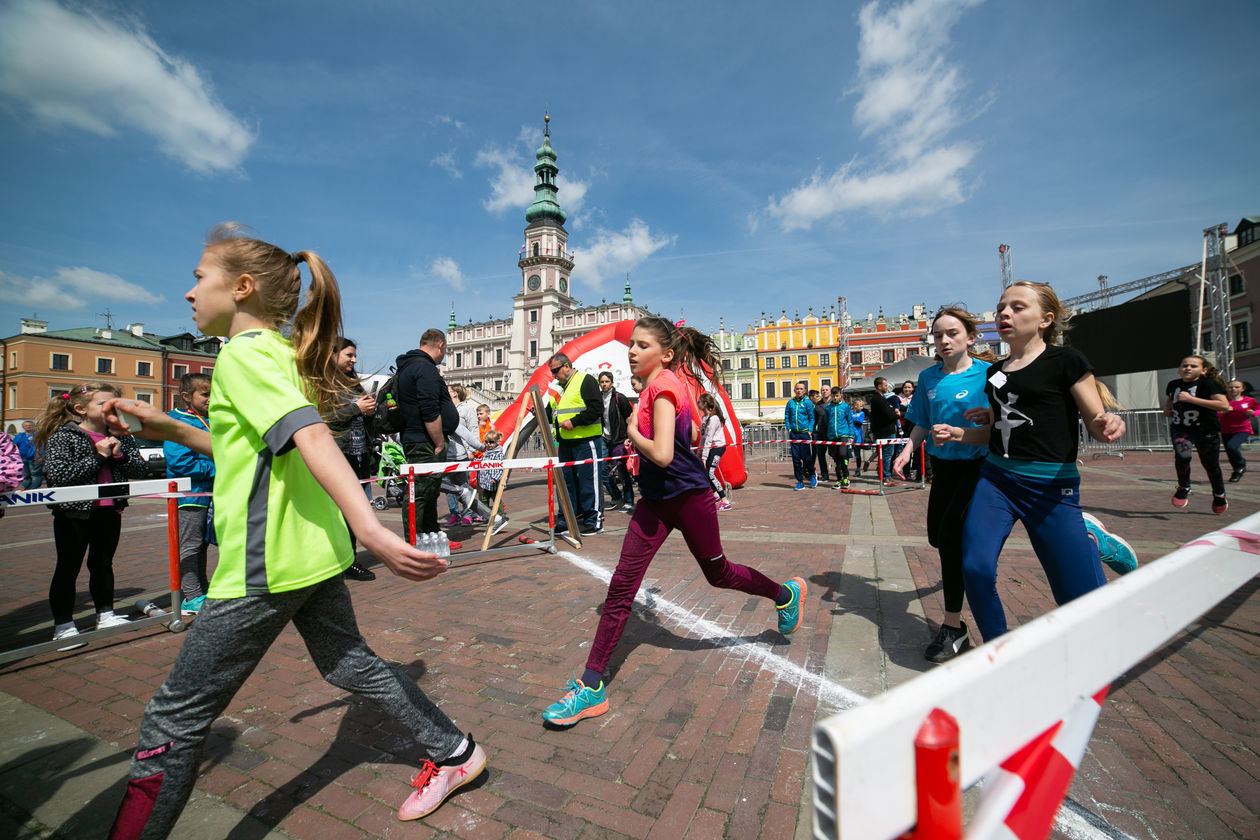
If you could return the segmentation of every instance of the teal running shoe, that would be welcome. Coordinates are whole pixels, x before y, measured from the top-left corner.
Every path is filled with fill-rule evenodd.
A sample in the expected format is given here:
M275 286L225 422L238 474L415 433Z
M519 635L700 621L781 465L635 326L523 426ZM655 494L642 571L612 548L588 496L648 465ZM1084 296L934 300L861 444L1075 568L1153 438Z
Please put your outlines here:
M806 585L802 578L796 577L783 584L792 592L792 598L787 604L775 607L778 611L778 629L781 634L786 635L791 634L799 627L801 620L800 602L806 591Z
M605 693L605 687L602 681L597 688L590 688L574 678L567 682L568 691L561 700L547 707L542 714L544 721L558 726L570 726L585 718L598 716L607 712L609 708Z
M1096 542L1101 560L1117 573L1122 575L1134 571L1138 566L1136 554L1131 545L1121 538L1109 532L1097 518L1088 513L1082 512L1087 531L1092 539Z
M182 614L199 614L203 606L205 599L205 595L192 599L184 599L181 604L180 610Z

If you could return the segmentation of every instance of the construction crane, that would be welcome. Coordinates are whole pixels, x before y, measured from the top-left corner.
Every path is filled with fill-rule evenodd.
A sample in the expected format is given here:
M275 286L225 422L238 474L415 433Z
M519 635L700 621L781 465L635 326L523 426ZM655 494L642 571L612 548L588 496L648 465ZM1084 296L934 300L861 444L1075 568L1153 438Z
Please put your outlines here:
M1001 284L1002 290L1005 290L1012 282L1011 255L1010 257L1011 246L1004 244L1000 244L998 248L999 256Z

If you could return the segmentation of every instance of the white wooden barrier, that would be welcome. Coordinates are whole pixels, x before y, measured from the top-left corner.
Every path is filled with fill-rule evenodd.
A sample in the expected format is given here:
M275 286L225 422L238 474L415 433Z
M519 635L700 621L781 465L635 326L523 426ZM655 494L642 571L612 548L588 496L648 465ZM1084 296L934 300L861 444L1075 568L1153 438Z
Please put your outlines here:
M1164 645L1190 624L1260 572L1260 513L1211 533L1009 633L814 727L814 837L871 840L897 837L916 824L915 758L914 743L917 730L934 707L954 715L960 727L960 782L968 788L1090 696Z

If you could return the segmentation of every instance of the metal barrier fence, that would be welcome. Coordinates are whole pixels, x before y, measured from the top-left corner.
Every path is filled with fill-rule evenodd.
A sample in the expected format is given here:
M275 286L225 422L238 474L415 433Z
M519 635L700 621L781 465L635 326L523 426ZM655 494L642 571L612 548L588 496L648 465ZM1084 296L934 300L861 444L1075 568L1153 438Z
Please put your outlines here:
M1171 451L1172 447L1167 419L1160 409L1143 410L1122 410L1115 412L1123 418L1126 424L1126 433L1121 439L1113 443L1102 443L1094 439L1088 434L1083 421L1079 421L1080 450L1082 458L1086 452L1094 459L1108 456L1123 457L1123 451Z

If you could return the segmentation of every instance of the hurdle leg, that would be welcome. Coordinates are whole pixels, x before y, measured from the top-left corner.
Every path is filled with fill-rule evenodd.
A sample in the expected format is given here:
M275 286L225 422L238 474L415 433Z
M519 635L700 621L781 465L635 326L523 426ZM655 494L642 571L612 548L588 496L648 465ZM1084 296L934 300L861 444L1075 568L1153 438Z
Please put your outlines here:
M416 521L415 504L416 506L415 479L415 467L410 466L407 480L408 488L409 527L410 531L410 543L413 547L417 544Z

